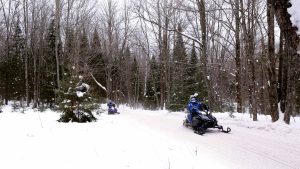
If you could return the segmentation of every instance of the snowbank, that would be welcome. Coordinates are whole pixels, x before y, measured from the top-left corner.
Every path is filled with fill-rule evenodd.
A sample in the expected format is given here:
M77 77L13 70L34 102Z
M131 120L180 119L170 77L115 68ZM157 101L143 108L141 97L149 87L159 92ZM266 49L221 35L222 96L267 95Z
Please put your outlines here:
M218 114L214 114L218 119L221 123L228 124L251 129L263 130L272 132L277 133L290 133L294 132L300 134L300 117L294 117L296 118L291 117L291 121L289 126L284 122L282 117L281 119L272 124L272 118L268 115L258 115L258 121L253 121L249 114L246 114L234 113L235 118L228 118L228 113L216 113ZM283 114L280 115L283 116Z

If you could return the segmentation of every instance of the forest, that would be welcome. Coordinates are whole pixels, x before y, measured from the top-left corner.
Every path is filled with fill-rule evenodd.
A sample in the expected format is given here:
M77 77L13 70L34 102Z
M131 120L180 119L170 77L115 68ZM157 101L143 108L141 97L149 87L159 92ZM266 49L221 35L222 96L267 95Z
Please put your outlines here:
M30 106L41 109L50 108L55 109L64 99L64 93L68 90L70 82L77 83L74 77L83 77L83 81L91 87L91 94L94 103L105 103L108 99L135 108L141 107L152 110L165 109L172 111L180 111L185 108L190 96L197 92L199 98L208 105L212 112L227 112L234 111L240 113L248 112L255 122L258 114L271 115L273 122L277 121L280 113L284 113L284 121L289 125L291 116L300 115L300 58L298 53L299 41L298 28L292 24L288 10L293 5L287 0L126 0L122 1L112 0L0 0L0 101L5 104L12 100L21 106Z

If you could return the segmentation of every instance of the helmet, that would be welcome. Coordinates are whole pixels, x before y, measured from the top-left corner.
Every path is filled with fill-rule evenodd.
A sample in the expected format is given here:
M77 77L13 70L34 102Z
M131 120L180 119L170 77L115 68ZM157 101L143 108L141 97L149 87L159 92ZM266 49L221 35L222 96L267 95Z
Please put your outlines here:
M193 96L190 100L190 102L196 102L196 100Z

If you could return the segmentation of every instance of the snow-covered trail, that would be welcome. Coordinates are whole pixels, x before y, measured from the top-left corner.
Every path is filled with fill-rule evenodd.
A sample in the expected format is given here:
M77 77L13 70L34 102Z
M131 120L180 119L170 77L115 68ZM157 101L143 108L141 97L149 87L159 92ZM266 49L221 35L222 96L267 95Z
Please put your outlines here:
M57 123L58 114L50 111L39 114L43 124L42 129L39 119L38 113L31 110L27 111L23 114L6 110L0 114L0 168L7 169L41 169L80 169L84 168L93 169L103 168L108 169L198 169L204 168L225 169L261 169L295 169L300 167L300 134L298 129L285 132L269 131L247 128L241 124L239 120L225 119L219 120L223 125L232 127L232 133L226 134L210 129L204 136L196 135L193 131L182 126L182 121L185 115L181 113L169 113L162 111L133 110L125 107L120 107L121 115L102 114L95 123L80 124L76 123Z
M172 114L165 113L165 116L157 115L152 115L149 113L139 113L136 111L129 111L131 110L123 112L122 116L135 121L138 126L142 126L148 128L148 130L154 130L170 140L175 140L185 144L187 149L194 151L199 156L198 161L205 161L207 159L214 164L217 163L223 168L247 168L251 169L256 168L270 168L274 169L291 168L295 169L300 167L300 146L294 142L299 142L299 135L293 135L288 133L283 135L274 135L274 133L262 130L250 129L233 125L231 127L233 131L229 134L222 133L215 130L210 130L203 136L195 134L189 129L182 126L183 115L177 114ZM192 166L196 168L201 168L201 166Z

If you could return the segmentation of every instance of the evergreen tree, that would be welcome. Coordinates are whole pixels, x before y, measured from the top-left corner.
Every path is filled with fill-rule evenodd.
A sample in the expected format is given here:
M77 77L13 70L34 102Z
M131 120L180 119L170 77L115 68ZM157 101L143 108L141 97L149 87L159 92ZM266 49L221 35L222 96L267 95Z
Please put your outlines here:
M89 93L89 85L86 84L82 82L83 78L80 76L72 76L68 83L66 80L63 85L64 89L66 92L62 94L62 99L59 108L63 113L58 121L61 122L80 122L80 123L96 121L96 119L92 113L92 109L93 110L97 108L97 104L95 100L93 99Z
M155 57L153 56L150 62L150 68L147 81L146 84L146 91L144 101L144 108L152 110L155 110L159 108L160 89L159 77L159 68L155 60Z
M106 82L105 63L102 52L101 41L99 35L96 29L95 28L93 35L91 45L91 53L90 51L91 58L89 62L88 63L89 67L92 69L92 73L93 75L97 80L99 82L104 86L106 86ZM105 98L106 96L106 92L98 87L91 89L91 93L99 98ZM95 82L91 82L92 85Z
M14 31L11 43L10 53L10 57L8 62L10 66L8 69L8 80L9 84L8 89L7 89L11 96L10 100L11 99L20 99L25 96L25 87L24 60L23 56L24 54L24 47L25 47L24 43L24 39L22 35L22 31L21 31L19 19L17 19L14 29Z
M182 110L185 108L188 100L188 96L184 93L184 88L186 87L184 83L186 68L188 60L182 36L180 33L176 33L176 40L174 48L173 57L173 77L171 90L170 97L170 104L168 109L175 111ZM178 26L178 32L183 32L180 23Z
M184 91L186 100L188 100L190 95L197 93L199 98L202 99L207 98L207 92L204 79L199 78L204 76L203 75L199 68L199 62L196 51L195 44L193 41L193 46L192 48L191 55L190 59L185 76L184 84L185 86Z
M52 107L55 100L56 95L55 94L55 89L57 88L56 67L55 46L55 38L56 40L55 31L55 22L56 21L52 20L49 26L47 35L46 36L46 43L44 57L42 60L43 61L41 69L41 90L40 95L42 102L50 103L50 107Z

